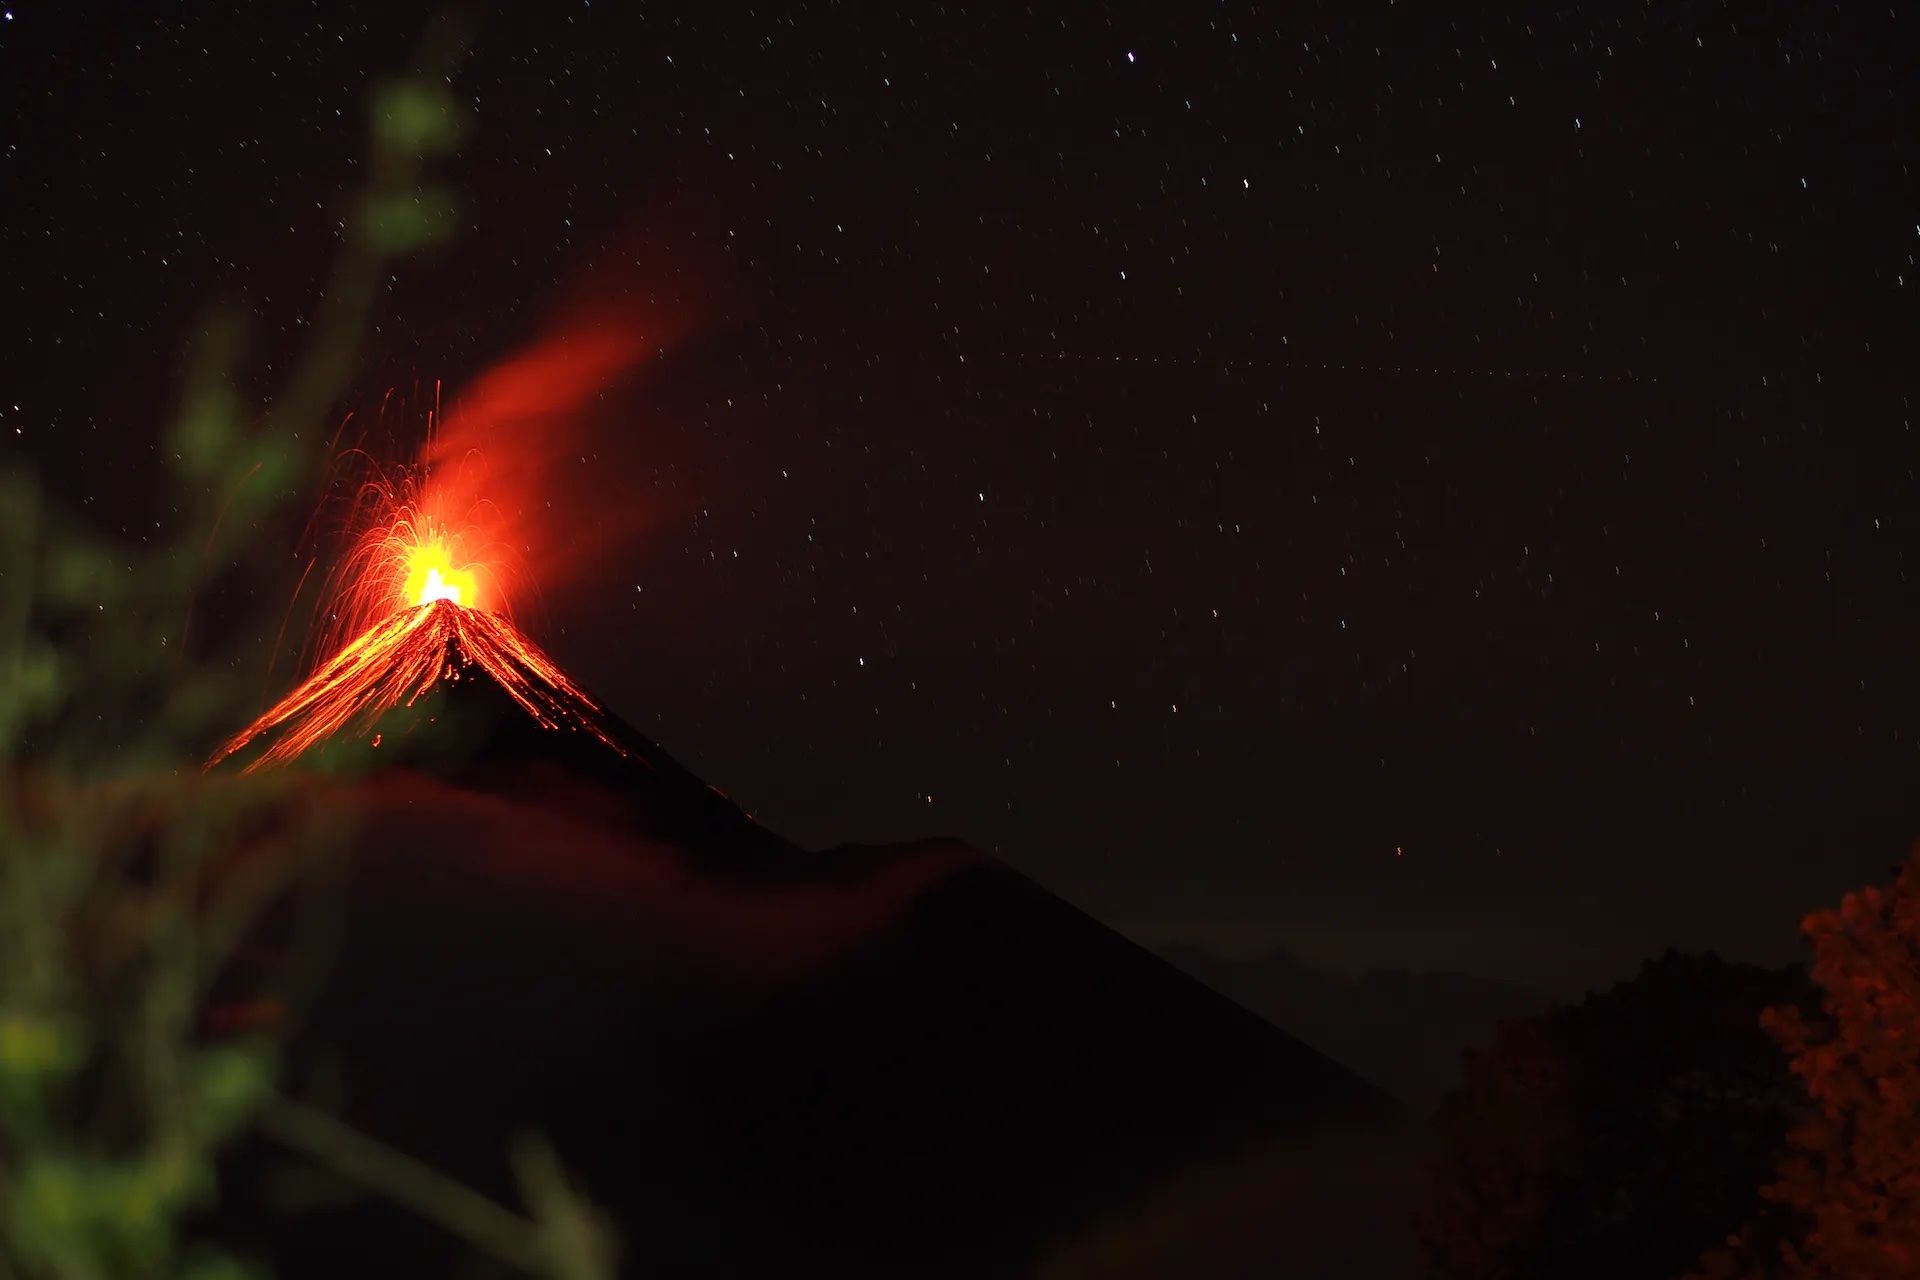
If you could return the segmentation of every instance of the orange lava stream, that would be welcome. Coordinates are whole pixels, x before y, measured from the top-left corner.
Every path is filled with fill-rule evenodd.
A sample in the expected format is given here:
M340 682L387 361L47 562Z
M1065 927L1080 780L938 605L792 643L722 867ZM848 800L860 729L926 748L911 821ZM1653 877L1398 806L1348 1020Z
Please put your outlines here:
M623 755L628 751L603 728L601 708L504 615L461 605L458 586L439 580L437 572L431 576L445 594L421 593L422 603L400 610L362 632L273 707L226 743L209 762L209 768L236 754L265 733L280 730L268 748L242 771L288 762L334 735L369 733L381 715L400 705L412 706L443 680L459 680L468 665L489 676L543 728L583 730Z

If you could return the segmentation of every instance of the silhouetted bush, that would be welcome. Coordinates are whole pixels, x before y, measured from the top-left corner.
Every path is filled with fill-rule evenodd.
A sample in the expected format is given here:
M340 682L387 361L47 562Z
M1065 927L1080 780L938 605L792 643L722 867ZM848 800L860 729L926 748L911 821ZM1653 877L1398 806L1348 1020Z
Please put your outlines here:
M1444 1098L1435 1119L1439 1144L1432 1209L1422 1229L1431 1275L1453 1280L1567 1280L1678 1275L1713 1245L1755 1218L1756 1189L1771 1168L1806 1100L1760 1024L1763 1009L1810 1006L1811 989L1799 970L1775 970L1671 951L1647 963L1638 976L1574 1005L1504 1024L1492 1049L1468 1053L1461 1085Z
M1874 886L1846 895L1839 908L1812 912L1801 925L1814 950L1812 977L1820 990L1820 1013L1810 1016L1794 1003L1766 1011L1763 1021L1810 1100L1809 1114L1794 1128L1775 1176L1760 1192L1772 1212L1703 1259L1701 1277L1781 1277L1785 1280L1900 1280L1920 1274L1920 850L1916 850L1889 891ZM1789 1227L1784 1232L1772 1224L1784 1212Z

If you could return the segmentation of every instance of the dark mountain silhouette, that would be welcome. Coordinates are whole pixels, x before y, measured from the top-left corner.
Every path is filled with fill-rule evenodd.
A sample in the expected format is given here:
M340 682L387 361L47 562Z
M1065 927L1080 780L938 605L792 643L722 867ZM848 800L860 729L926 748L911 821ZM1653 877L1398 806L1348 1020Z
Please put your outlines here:
M805 851L774 835L573 686L542 682L533 700L564 695L560 716L529 713L525 689L504 688L448 628L426 683L301 754L304 764L378 763L364 774L306 770L313 799L359 813L326 980L297 1025L295 1087L382 1140L507 1201L515 1198L506 1157L517 1132L544 1131L579 1184L619 1225L632 1275L1397 1275L1410 1273L1415 1179L1406 1113L1384 1093L979 852L951 840ZM278 1213L283 1156L250 1150L231 1171L226 1213L254 1227L282 1275L445 1274L453 1247L401 1209L362 1197Z
M1160 946L1162 957L1250 1010L1295 1033L1407 1102L1419 1116L1427 1116L1442 1095L1458 1083L1464 1051L1490 1044L1500 1023L1539 1012L1553 1003L1552 997L1516 984L1468 974L1381 968L1351 976L1319 968L1278 947L1253 957L1231 958L1188 943Z

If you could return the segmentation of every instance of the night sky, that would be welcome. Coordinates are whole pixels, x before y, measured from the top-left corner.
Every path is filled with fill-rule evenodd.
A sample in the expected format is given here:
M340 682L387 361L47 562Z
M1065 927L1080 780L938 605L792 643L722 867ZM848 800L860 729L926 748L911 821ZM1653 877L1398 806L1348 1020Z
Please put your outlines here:
M1242 950L1280 944L1324 965L1466 970L1564 993L1622 976L1669 942L1767 960L1795 956L1798 915L1884 873L1920 834L1920 693L1908 551L1920 549L1911 386L1919 230L1912 16L1883 5L1418 5L899 6L525 5L483 17L457 86L471 129L445 174L462 204L458 236L395 272L356 409L413 444L438 379L449 399L584 293L625 299L661 324L660 355L586 414L554 497L589 528L618 504L646 524L522 613L532 632L613 708L778 830L809 844L951 832L977 843L1138 939ZM88 6L19 1L0 23L0 231L7 319L0 449L30 457L71 504L133 539L152 523L159 443L189 337L210 301L243 300L259 388L298 351L364 150L368 87L407 63L425 6Z

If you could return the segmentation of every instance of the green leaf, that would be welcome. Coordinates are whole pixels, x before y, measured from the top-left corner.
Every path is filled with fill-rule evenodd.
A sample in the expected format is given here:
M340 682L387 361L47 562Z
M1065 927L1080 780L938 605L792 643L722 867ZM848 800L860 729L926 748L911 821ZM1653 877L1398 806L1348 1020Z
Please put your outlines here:
M63 661L58 651L38 639L28 638L16 652L11 669L0 673L5 676L0 681L0 745L8 742L14 734L58 705L67 687Z
M168 441L176 465L189 477L204 477L218 473L240 445L242 426L238 398L231 387L221 381L206 379L196 386L181 407Z
M110 603L125 594L129 577L124 565L117 563L101 545L77 539L63 541L50 552L47 567L47 590L54 599L65 605Z
M0 1015L0 1072L37 1075L71 1070L84 1059L84 1044L76 1029L65 1023L52 1019L14 1012Z
M261 1049L240 1045L223 1045L199 1051L193 1058L194 1128L203 1138L218 1141L240 1129L253 1114L272 1086L273 1065L269 1055Z
M451 195L442 188L429 187L408 195L378 197L369 201L366 212L368 233L376 248L387 254L404 254L451 235L457 224L457 212Z
M28 1160L4 1206L4 1227L11 1245L30 1265L55 1275L155 1274L166 1255L171 1235L164 1196L139 1167L57 1158Z
M375 97L372 119L376 148L417 156L439 155L449 153L459 140L463 123L459 107L444 84L418 79L404 79L390 82L380 88Z

